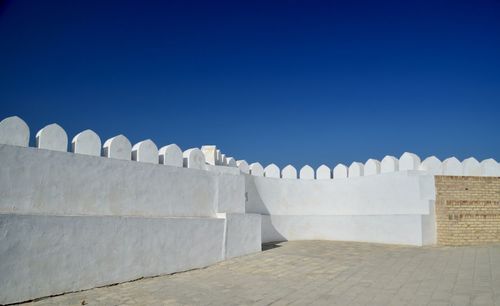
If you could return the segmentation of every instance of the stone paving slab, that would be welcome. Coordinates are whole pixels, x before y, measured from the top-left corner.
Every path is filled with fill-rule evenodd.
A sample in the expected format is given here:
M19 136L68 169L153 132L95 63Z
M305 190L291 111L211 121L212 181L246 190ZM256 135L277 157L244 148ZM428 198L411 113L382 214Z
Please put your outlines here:
M233 259L202 269L146 279L43 299L25 305L45 305L384 305L495 305L500 306L500 244L484 246L452 247L414 247L347 242L319 241L296 241L276 244L263 252Z

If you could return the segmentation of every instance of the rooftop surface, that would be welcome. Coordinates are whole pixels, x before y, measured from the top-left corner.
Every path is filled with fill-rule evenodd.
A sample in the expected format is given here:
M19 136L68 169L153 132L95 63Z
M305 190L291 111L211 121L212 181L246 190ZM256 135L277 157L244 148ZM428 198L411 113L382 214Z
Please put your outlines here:
M442 305L500 305L500 244L481 246L453 247L414 247L346 242L322 241L296 241L265 245L263 252L232 259L206 268L146 279L43 299L27 304L36 305L271 305Z

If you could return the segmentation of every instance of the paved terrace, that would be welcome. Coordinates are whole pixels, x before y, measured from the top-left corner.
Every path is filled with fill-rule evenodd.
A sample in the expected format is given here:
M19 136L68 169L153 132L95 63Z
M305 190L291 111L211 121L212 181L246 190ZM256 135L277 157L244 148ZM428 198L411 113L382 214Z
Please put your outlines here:
M500 245L469 247L413 247L344 242L314 241L298 241L277 244L260 253L229 260L207 268L142 280L39 300L29 304L38 305L270 305L415 305L500 305Z

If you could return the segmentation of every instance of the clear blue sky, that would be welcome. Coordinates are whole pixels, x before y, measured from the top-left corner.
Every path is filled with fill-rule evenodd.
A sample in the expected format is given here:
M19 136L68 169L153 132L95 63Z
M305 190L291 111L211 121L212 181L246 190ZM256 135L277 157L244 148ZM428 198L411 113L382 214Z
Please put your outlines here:
M333 167L338 162L349 163L412 151L423 157L434 155L442 159L454 155L461 159L471 156L500 160L500 1L329 1L247 1L166 1L28 0L0 1L0 118L18 114L30 125L33 137L37 130L47 124L57 122L67 130L70 139L78 132L88 128L97 132L103 140L121 133L128 137L132 143L151 137L159 147L176 142L182 149L215 143L227 154L253 162L317 166L323 163Z

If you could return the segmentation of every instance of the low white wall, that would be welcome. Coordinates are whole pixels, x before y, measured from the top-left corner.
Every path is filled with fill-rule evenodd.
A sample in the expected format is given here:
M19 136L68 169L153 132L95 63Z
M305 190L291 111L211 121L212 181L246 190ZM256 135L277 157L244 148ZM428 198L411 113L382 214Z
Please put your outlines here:
M420 245L435 243L435 231L433 202L435 198L434 177L422 171L402 171L371 176L332 180L293 180L269 178L245 175L247 196L246 211L252 213L259 213L263 215L262 224L262 236L263 242L290 240L316 239L341 240Z
M166 216L215 217L217 206L217 176L209 171L181 168L158 164L152 164L32 148L0 145L0 212L10 212L67 215L107 215ZM220 197L226 201L232 201L226 197Z
M338 215L316 216L281 215L273 215L271 216L262 216L262 242L266 242L292 240L328 240L351 241L396 244L414 245L419 246L433 243L432 232L424 232L424 219L427 216L419 215Z
M160 218L93 216L56 216L5 214L0 214L0 304L17 302L45 296L80 290L132 280L138 278L187 270L207 266L223 259L224 235L225 220L214 218Z
M225 253L225 258L231 258L261 251L262 238L261 231L261 214L225 214L219 214L219 216L226 219Z

